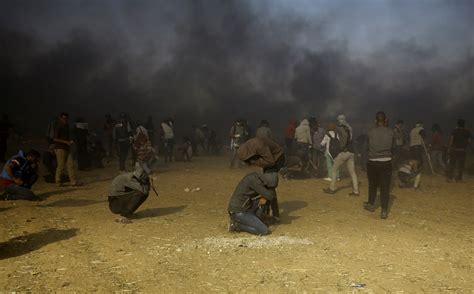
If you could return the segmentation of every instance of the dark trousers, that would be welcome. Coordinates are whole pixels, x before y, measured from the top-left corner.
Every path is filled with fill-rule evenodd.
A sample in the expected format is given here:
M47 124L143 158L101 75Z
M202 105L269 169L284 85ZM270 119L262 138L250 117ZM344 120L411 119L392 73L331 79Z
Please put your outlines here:
M288 155L292 155L293 153L293 147L294 139L290 138L285 138L285 141L286 151Z
M165 142L165 161L172 161L173 156L174 144L174 139L166 139Z
M466 151L462 150L452 150L450 154L449 161L449 163L447 175L449 179L453 179L454 173L454 171L457 165L458 170L458 174L457 175L456 180L462 180L463 173L466 159Z
M420 145L410 146L410 156L411 158L416 160L419 161L420 165L419 164L420 168L423 164L423 156L424 150L423 146Z
M120 141L118 142L119 156L119 169L122 171L126 170L125 169L125 165L129 150L130 144L128 140L124 141Z
M128 217L132 215L143 203L148 197L148 194L144 194L138 191L132 191L125 195L116 197L110 196L108 198L110 211L115 214L120 214L121 216Z
M15 184L12 184L5 188L6 196L5 200L31 200L29 201L37 200L38 198L31 190L25 187L19 186Z
M269 232L268 228L254 213L250 212L238 212L236 213L231 213L230 216L231 220L233 220L239 230L247 232L256 235L267 235Z
M391 178L392 172L392 162L390 161L378 162L369 160L367 164L367 173L369 185L369 190L368 203L374 205L377 194L377 191L380 187L380 194L381 204L382 210L388 210Z

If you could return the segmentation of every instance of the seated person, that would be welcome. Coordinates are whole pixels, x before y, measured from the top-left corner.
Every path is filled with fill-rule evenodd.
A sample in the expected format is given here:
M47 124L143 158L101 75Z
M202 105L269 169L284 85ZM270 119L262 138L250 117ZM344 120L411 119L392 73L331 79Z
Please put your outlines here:
M230 216L229 232L236 232L245 231L257 235L266 235L270 233L268 228L264 221L267 203L272 201L276 195L275 189L278 184L278 173L261 173L253 172L244 177L237 186L229 202L228 208L228 212Z
M40 199L30 190L38 178L38 160L40 156L39 152L35 150L31 150L25 155L22 150L15 156L8 160L0 176L0 189L3 190L2 199L7 200L30 200L32 201Z
M420 183L421 177L420 169L420 165L419 161L414 159L410 159L403 163L400 167L398 171L398 175L400 182L399 187L402 188L413 188L417 189Z
M130 218L133 214L143 203L148 197L151 185L150 183L149 174L144 170L140 164L136 164L136 168L134 172L124 173L115 177L112 182L108 198L109 208L112 213L121 215L115 222L130 223Z
M183 140L183 144L179 145L175 154L175 160L178 161L188 161L188 162L192 160L193 153L192 144L189 138L184 136Z

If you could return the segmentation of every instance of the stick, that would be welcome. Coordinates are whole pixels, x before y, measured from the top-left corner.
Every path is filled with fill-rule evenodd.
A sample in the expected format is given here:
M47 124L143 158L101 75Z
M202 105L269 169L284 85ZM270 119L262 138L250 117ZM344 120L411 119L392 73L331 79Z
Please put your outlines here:
M422 145L428 160L428 161L431 171L432 174L435 174L431 160L431 158L427 150L426 146L424 142L424 140L422 140Z

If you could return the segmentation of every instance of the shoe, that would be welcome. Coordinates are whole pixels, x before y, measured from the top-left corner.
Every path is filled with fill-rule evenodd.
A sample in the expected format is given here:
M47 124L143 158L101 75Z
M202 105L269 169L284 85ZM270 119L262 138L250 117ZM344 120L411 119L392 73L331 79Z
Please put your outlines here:
M364 206L363 204L364 209L370 211L368 212L373 212L375 211L375 207L371 204L367 202L364 202Z
M340 182L341 180L341 178L337 178L337 181Z
M239 232L239 230L237 224L232 220L229 221L228 232Z
M352 192L347 195L351 196L357 196L361 195L358 193Z
M328 194L334 194L337 192L333 190L332 190L329 188L325 188L324 190L323 188L323 192L327 193Z
M387 219L388 217L388 210L382 210L381 215L381 219Z
M115 218L115 222L119 223L126 224L132 223L132 221L128 218L122 216L120 217L116 219Z
M323 180L331 182L333 180L329 177L324 178Z
M81 182L75 182L77 183L72 183L71 186L73 187L77 187L85 185Z

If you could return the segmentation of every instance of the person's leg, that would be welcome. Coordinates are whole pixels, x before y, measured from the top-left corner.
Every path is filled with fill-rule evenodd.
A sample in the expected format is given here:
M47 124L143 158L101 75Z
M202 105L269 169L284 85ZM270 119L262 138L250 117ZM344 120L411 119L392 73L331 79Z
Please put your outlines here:
M265 235L269 234L268 228L258 217L251 213L239 212L240 213L235 213L231 215L231 220L235 222L239 230L247 232L252 234L259 235Z
M7 194L7 199L10 200L34 200L38 199L37 197L30 189L16 185L17 184L13 184L7 187L6 187L5 191Z
M369 160L367 164L367 168L368 188L368 203L373 206L374 205L377 193L377 174L378 172L377 167L375 162Z
M457 157L455 151L451 151L451 152L449 156L449 164L447 172L447 177L448 181L452 180L454 175L454 171L457 163Z
M358 184L358 180L357 175L355 171L354 154L355 153L349 153L348 158L346 162L346 166L350 175L352 180L353 192L355 194L359 194Z
M458 163L458 174L456 179L459 181L462 181L463 174L466 158L466 152L464 151L458 151L457 159Z
M392 172L392 166L391 161L387 161L389 162L381 162L380 165L379 174L380 194L382 211L384 211L388 210L389 201L390 193L390 188Z
M71 152L67 152L66 158L66 162L68 174L70 181L71 185L76 185L77 183L77 181L75 169L75 162L74 160Z
M335 191L336 187L335 188L337 177L338 179L338 174L340 167L346 160L347 155L346 152L341 152L335 159L333 164L332 171L330 187L330 190Z
M333 160L329 155L325 155L327 171L328 178L332 178L333 162Z
M122 216L129 216L133 214L144 202L148 197L148 194L144 194L140 192L136 191L134 191L134 192L130 197L128 202L125 206L121 213Z
M67 153L65 150L61 149L55 149L56 159L57 165L56 169L55 178L56 184L61 184L61 178L65 165L67 158L66 159Z

